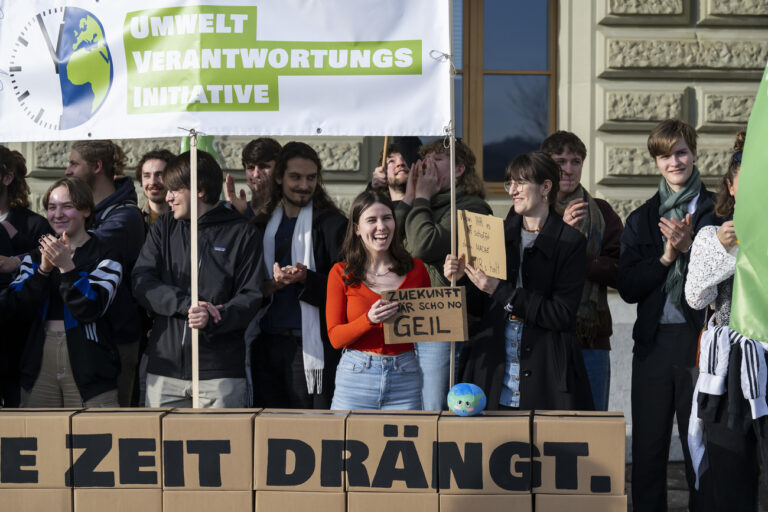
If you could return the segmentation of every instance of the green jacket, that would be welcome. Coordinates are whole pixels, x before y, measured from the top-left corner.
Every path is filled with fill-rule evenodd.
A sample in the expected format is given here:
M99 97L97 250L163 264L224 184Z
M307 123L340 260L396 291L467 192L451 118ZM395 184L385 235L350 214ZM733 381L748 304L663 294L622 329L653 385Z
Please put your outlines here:
M447 286L451 283L443 275L443 268L446 255L450 253L451 231L450 220L450 190L443 190L429 200L416 198L411 206L400 201L395 208L395 213L398 229L403 237L406 249L410 252L413 257L421 259L426 266L429 273L432 286ZM457 210L466 210L477 213L488 215L492 214L491 207L479 196L467 195L463 192L463 187L459 186L456 191L456 200Z

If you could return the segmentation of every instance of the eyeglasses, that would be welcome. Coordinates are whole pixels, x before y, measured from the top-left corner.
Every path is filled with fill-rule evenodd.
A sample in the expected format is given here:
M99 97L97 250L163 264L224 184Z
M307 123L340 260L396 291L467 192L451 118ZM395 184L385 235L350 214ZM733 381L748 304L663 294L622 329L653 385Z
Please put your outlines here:
M517 190L523 187L530 182L527 181L506 180L503 185L506 192L509 193L513 190Z
M736 151L732 156L732 161L737 163L741 163L742 161L742 151Z

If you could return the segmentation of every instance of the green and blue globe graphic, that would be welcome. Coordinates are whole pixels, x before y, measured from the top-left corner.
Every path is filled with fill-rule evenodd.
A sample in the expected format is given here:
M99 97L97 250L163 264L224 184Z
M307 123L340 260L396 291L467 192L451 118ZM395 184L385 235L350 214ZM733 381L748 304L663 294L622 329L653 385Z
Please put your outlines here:
M102 23L91 13L81 8L67 7L63 19L58 47L57 58L63 110L61 120L60 129L68 129L81 125L90 119L105 101L113 81L113 61L105 39Z

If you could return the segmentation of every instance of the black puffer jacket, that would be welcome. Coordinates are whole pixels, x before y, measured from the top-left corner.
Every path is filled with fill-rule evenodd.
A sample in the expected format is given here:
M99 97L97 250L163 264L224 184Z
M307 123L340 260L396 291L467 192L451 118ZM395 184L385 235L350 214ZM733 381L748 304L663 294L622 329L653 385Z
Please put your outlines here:
M245 377L245 355L244 330L256 312L262 296L261 289L264 273L261 237L254 226L227 203L220 203L199 218L198 237L199 277L199 299L223 306L220 323L210 321L199 337L199 377L204 379ZM190 221L176 220L171 212L156 220L151 227L132 274L134 296L141 305L156 316L147 349L149 359L147 371L152 374L188 380L192 378L191 347L191 333L186 321L190 304Z

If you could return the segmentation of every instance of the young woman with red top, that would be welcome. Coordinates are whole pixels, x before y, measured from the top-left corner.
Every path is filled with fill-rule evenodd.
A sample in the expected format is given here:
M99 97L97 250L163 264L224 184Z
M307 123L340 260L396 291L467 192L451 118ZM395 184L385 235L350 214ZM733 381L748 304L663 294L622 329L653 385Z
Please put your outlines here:
M344 242L341 251L341 261L332 268L328 277L326 315L329 337L333 347L345 349L337 369L334 394L331 409L340 410L365 409L419 410L422 406L421 392L422 376L413 344L384 345L382 322L397 313L398 304L381 298L380 294L383 290L430 287L429 275L421 260L411 257L404 248L395 227L394 208L389 198L380 192L372 190L363 192L354 200Z

